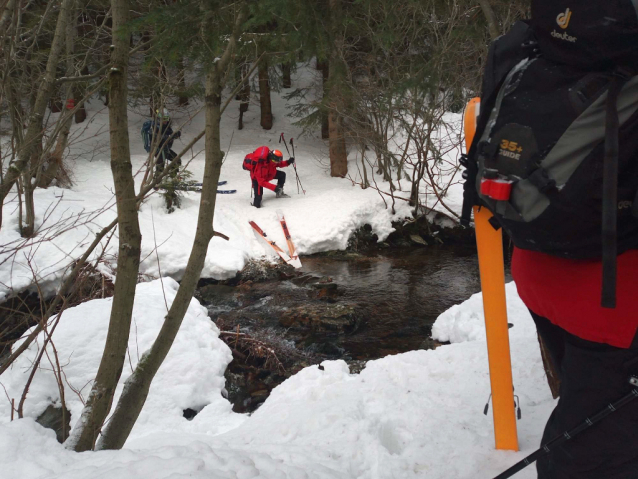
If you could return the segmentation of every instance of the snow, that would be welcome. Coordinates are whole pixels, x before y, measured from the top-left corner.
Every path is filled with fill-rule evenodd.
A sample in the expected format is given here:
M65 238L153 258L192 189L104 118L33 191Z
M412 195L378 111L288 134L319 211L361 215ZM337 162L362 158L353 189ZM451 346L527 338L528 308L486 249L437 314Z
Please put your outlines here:
M524 416L517 422L521 452L495 451L491 414L481 414L490 392L481 295L477 295L443 313L433 327L433 338L452 343L433 350L412 351L368 362L361 374L351 374L345 361L329 361L306 368L280 385L253 415L236 415L223 395L224 371L232 357L205 309L193 298L169 355L156 376L144 408L123 450L73 453L57 443L54 433L33 421L50 404L59 404L59 390L46 355L35 377L25 404L25 419L10 421L10 401L0 397L0 471L1 479L83 479L87 478L154 479L204 478L209 479L350 479L469 478L494 476L537 448L544 424L554 405L544 375L533 323L512 285L507 290L514 383ZM314 138L297 138L300 133L286 116L284 100L273 100L276 130L267 133L259 128L258 108L253 105L244 117L245 131L234 131L237 108L233 102L222 123L222 146L232 144L220 176L237 195L218 195L214 229L229 236L231 241L212 239L202 276L230 278L250 260L269 253L254 236L247 220L254 220L283 247L285 242L275 214L277 208L282 209L300 254L344 248L352 231L368 222L382 241L392 232L391 221L411 215L406 203L398 201L396 214L387 209L378 191L361 189L349 180L328 177L325 141ZM14 255L11 248L22 243L17 230L17 200L5 203L0 234L0 299L28 287L35 276L44 292L54 291L69 264L92 242L94 233L114 219L113 186L109 163L106 110L96 100L89 105L90 122L75 129L74 136L83 138L72 146L76 184L72 190L53 188L35 191L39 236ZM116 398L142 353L150 347L174 298L194 238L199 193L187 193L182 208L168 216L157 194L142 205L139 217L143 237L141 273L154 281L138 284L128 354ZM53 338L65 374L64 389L72 424L77 421L100 360L107 331L111 299L97 299L66 310ZM297 194L293 169L286 169L288 199L276 199L267 191L261 211L250 206L250 181L241 167L243 156L262 144L277 148L280 131L295 137L298 170L307 195ZM7 398L20 399L32 360L43 343L42 335L0 378ZM138 132L145 117L131 113L130 132L134 169L139 169L145 160ZM203 140L194 147L189 169L197 180L203 175ZM203 115L199 114L183 127L183 145L203 129ZM462 192L457 184L448 191L448 204L458 212ZM307 84L316 72L302 68L294 80L297 85ZM106 246L105 259L113 262L117 244L116 237ZM190 422L181 415L186 407L201 411ZM516 476L521 479L537 477L532 466ZM187 120L187 111L178 113L175 123Z
M221 394L224 365L231 359L228 350L217 338L217 330L194 299L175 344L152 386L149 398L124 450L73 454L55 441L54 433L35 424L32 419L45 404L57 397L57 387L46 372L38 372L27 402L26 419L9 422L8 405L0 403L0 467L3 479L42 479L119 478L123 479L234 478L344 479L349 478L459 478L492 477L537 448L545 421L554 405L546 382L532 322L510 282L507 287L514 382L524 416L517 424L521 452L495 451L491 415L481 414L490 393L480 294L442 314L435 324L435 337L454 343L431 350L419 350L371 361L359 375L350 373L344 361L329 361L306 368L277 387L263 405L250 416L234 414ZM95 300L68 310L55 344L65 359L73 351L65 370L71 383L91 377L90 369L96 367L101 351L97 344L104 341L109 300ZM160 281L139 284L135 307L137 334L129 344L134 365L138 343L141 352L159 326L165 308ZM28 361L25 357L1 378L10 396L19 396ZM181 408L206 405L192 421L181 418ZM165 277L164 288L169 305L177 284ZM516 475L521 479L536 478L533 466ZM68 395L74 415L79 412L79 400ZM123 376L130 374L128 363Z
M229 182L221 189L237 189L237 194L218 195L213 228L231 238L229 242L215 236L210 245L201 277L224 279L233 277L248 261L268 253L254 237L248 221L253 220L285 250L285 241L274 210L282 209L300 255L346 248L351 232L368 223L382 242L393 230L391 221L412 216L407 202L397 201L394 215L386 206L381 194L371 188L363 190L348 179L329 177L327 140L310 137L299 137L301 131L287 115L286 101L278 94L273 92L274 129L265 132L259 125L259 107L253 103L244 115L245 129L236 130L238 102L232 101L222 120L221 135L222 149L227 150L220 178ZM34 275L45 294L54 292L69 264L83 253L98 231L116 217L108 142L108 111L98 99L88 105L89 121L73 127L70 154L75 183L71 190L52 187L35 191L36 225L41 233L33 240L21 240L18 229L18 200L12 193L3 207L3 223L0 234L0 300L32 286ZM171 214L166 213L163 199L157 193L143 204L139 216L142 235L141 274L159 278L159 271L180 281L194 238L200 195L196 192L186 192L182 207ZM263 145L286 150L278 141L281 131L287 139L294 137L297 171L307 194L297 191L293 166L282 169L287 174L286 191L292 198L275 199L274 193L265 190L263 205L259 210L251 206L251 185L248 173L241 168L244 155ZM176 140L173 149L178 152L204 129L204 114L198 103L185 110L174 110L173 128L183 125L181 139ZM129 115L129 130L133 171L139 171L147 157L140 137L140 128L147 118L132 109ZM183 159L194 180L202 181L204 167L204 138ZM295 87L308 86L318 74L313 68L301 67L293 78ZM106 258L113 262L117 249L117 236L107 245ZM350 172L357 177L357 151L350 151ZM458 184L449 196L455 209L462 193ZM143 176L141 172L135 179L138 190ZM92 258L96 258L103 249L99 246ZM388 190L388 185L377 179L381 187ZM404 191L397 196L408 197Z
M193 299L171 349L154 380L149 393L149 397L132 433L133 437L157 431L156 417L161 416L162 429L183 430L211 433L217 433L236 426L244 418L233 413L228 402L222 396L221 392L224 387L224 371L232 356L229 349L218 337L219 331L209 318L207 310ZM79 417L97 371L106 339L112 298L90 301L64 311L53 336L54 345L65 376L65 401L74 421ZM123 383L131 374L142 354L150 348L162 325L164 317L177 292L178 284L170 278L137 285L127 356L119 387L116 391L115 402L121 393ZM50 371L55 364L54 351L49 345L41 363L42 369L36 373L25 404L24 415L36 419L51 403L60 405L57 381ZM44 332L0 379L10 397L15 398L17 406L33 362L44 342ZM201 410L205 405L207 412L188 421L183 418L183 409ZM0 417L10 417L10 405L8 401L0 401ZM205 424L201 419L214 412L217 421Z

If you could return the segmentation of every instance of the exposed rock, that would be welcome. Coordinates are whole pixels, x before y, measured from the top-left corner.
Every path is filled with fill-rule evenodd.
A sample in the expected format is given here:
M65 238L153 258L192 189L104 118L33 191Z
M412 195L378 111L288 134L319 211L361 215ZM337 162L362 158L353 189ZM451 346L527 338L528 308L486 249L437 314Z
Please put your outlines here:
M361 316L354 305L346 304L338 304L323 303L319 304L311 304L292 308L282 312L279 321L282 326L286 327L305 328L315 332L352 333L358 328L361 322Z
M70 428L70 413L66 408L58 407L51 404L47 408L35 421L44 427L55 431L58 442L63 443L68 436Z
M183 417L188 420L192 420L198 413L199 411L196 410L191 408L187 408L183 410Z
M444 344L440 342L431 338L425 338L419 346L419 349L429 350L434 349Z
M270 262L262 260L256 261L250 260L238 275L241 283L251 281L252 283L292 278L299 275L292 266L279 262L274 264Z
M421 236L416 234L412 234L411 236L410 234L410 240L414 243L419 244L424 246L428 246L429 245Z

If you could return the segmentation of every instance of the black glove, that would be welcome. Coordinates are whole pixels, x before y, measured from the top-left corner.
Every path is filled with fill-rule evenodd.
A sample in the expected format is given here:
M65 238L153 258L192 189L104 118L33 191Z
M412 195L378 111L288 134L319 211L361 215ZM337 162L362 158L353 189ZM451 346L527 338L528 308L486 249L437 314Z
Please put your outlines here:
M181 138L181 130L178 130L175 134L175 138Z
M296 158L292 157L288 160L288 164L293 164L295 163L295 159Z

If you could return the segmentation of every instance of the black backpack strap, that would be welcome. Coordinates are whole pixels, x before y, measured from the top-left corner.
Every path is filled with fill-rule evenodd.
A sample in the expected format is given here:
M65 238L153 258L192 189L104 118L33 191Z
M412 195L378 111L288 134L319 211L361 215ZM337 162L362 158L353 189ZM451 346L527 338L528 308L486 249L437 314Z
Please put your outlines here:
M616 304L617 262L617 212L619 153L619 121L617 105L617 100L620 92L629 78L625 72L616 71L609 87L606 108L605 142L603 176L602 234L602 289L601 306L605 308L615 308Z
M480 107L480 112L473 141L466 155L461 155L460 163L465 169L463 174L464 182L463 204L460 222L462 226L469 226L472 214L472 207L481 204L476 188L476 180L478 173L478 144L482 136L502 85L511 69L522 60L538 53L537 44L527 21L518 21L507 34L500 37L491 44L486 63L483 80Z

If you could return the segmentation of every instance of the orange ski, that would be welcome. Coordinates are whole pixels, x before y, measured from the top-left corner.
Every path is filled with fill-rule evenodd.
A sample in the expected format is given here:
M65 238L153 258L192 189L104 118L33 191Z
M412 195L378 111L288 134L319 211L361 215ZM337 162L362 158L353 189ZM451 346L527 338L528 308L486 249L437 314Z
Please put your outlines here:
M264 231L253 221L249 221L249 223L257 235L272 247L275 252L287 263L290 264L291 258L273 241L269 239Z

